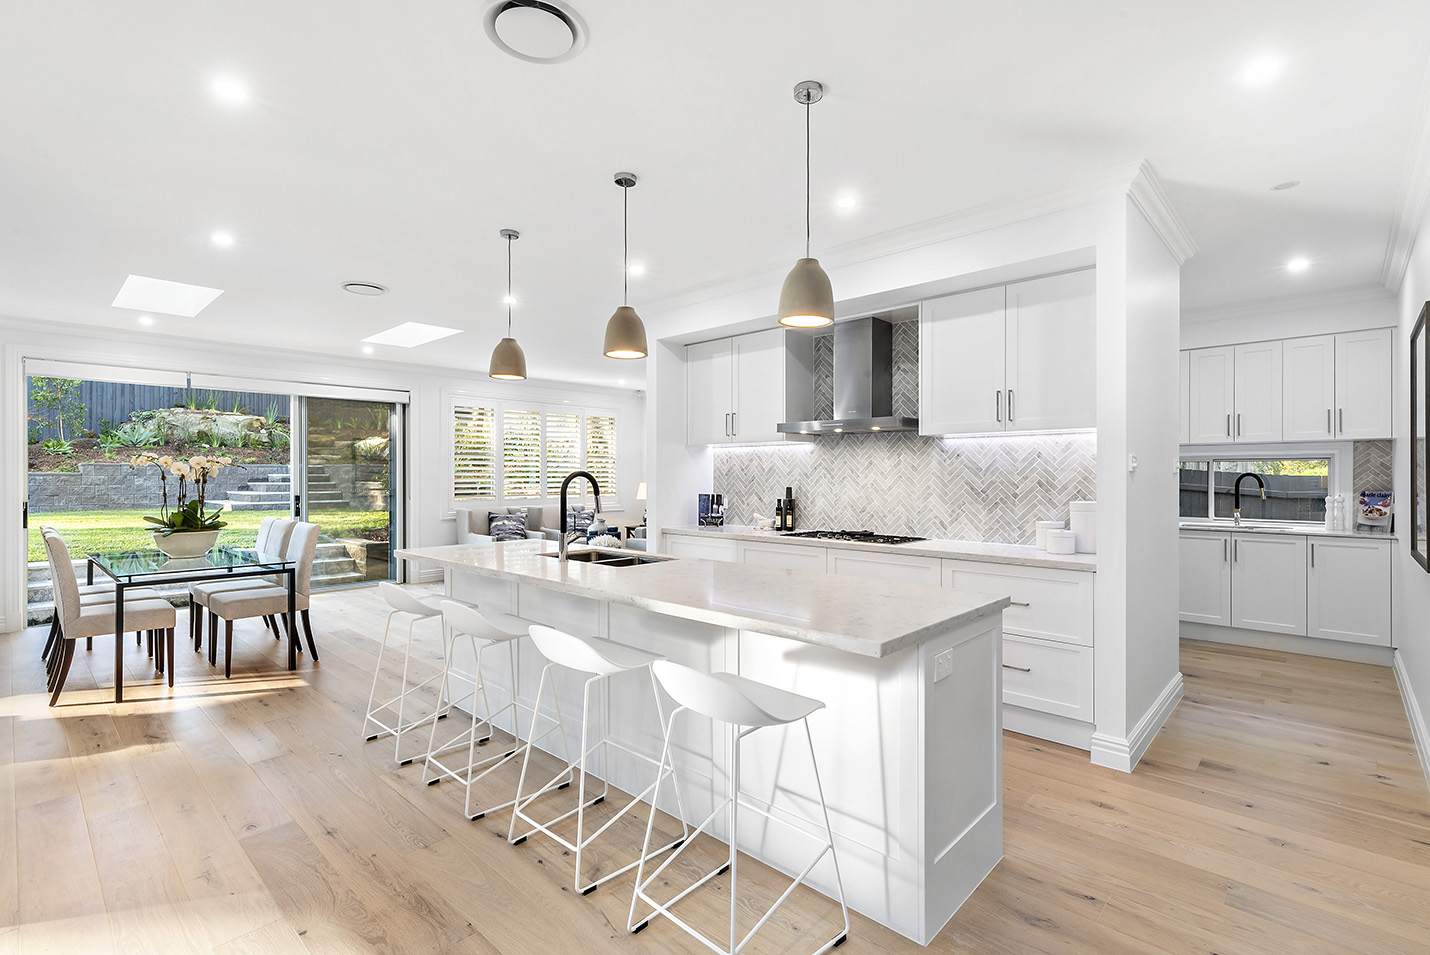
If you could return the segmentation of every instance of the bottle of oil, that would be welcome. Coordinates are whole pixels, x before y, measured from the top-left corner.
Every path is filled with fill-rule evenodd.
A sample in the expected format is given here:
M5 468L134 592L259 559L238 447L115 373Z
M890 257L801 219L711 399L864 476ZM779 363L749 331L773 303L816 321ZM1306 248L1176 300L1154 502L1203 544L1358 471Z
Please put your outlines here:
M795 502L792 495L792 487L787 487L785 497L783 502L784 520L784 528L787 532L796 530L795 507Z
M774 515L775 519L774 528L777 531L785 531L785 526L784 503L783 499L777 499Z

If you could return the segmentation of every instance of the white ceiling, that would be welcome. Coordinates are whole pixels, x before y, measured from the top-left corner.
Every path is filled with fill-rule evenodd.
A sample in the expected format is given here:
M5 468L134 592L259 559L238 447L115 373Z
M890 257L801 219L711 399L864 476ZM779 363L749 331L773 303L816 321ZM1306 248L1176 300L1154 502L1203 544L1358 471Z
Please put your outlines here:
M482 369L504 325L505 226L523 232L515 246L516 328L533 377L639 386L645 365L601 358L602 329L620 297L620 194L611 173L629 168L641 177L631 196L631 257L650 266L631 286L635 306L801 255L803 118L790 89L804 77L824 81L828 95L813 111L815 251L993 201L1048 189L1147 158L1201 250L1184 268L1184 308L1379 283L1417 133L1430 51L1430 4L1423 0L1119 2L1089 0L673 3L668 0L573 0L591 29L588 49L566 65L528 65L497 51L480 27L486 0L252 0L242 3L136 0L120 3L7 0L0 9L0 315L137 330L136 314L109 305L128 273L226 289L196 320L159 316L150 333L256 342L359 358L361 338L407 320L464 328L464 334L410 350L378 347L376 357ZM1247 59L1269 50L1286 58L1282 78L1254 91L1236 79ZM224 105L210 93L218 75L239 77L253 93L247 106ZM350 279L383 283L391 293L372 299L340 291ZM1298 253L1314 264L1293 276L1282 265ZM236 237L230 250L208 242L217 229ZM848 191L861 201L847 213L835 201ZM1269 186L1291 178L1304 184L1282 193Z

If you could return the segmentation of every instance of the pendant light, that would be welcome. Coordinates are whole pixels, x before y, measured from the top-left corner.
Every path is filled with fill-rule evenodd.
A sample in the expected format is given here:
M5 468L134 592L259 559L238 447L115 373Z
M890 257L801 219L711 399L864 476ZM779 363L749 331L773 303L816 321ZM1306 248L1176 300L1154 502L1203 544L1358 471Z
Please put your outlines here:
M623 305L616 309L608 322L605 333L604 352L606 357L618 359L638 359L647 357L647 340L643 322L635 310L628 305L628 190L636 184L637 178L632 172L617 172L614 177L615 184L621 187L623 198Z
M805 257L798 260L785 279L781 292L778 312L780 324L792 327L815 328L830 325L834 320L834 301L830 279L817 260L810 256L810 130L809 107L823 98L822 84L811 79L797 83L794 89L795 101L805 106L806 118L806 248Z
M507 253L508 265L506 302L508 313L508 324L507 337L502 338L493 351L489 367L489 377L502 380L523 380L527 377L524 353L517 342L511 335L513 297L512 292L512 242L519 238L519 231L512 229L501 229L500 234L507 242L508 248Z

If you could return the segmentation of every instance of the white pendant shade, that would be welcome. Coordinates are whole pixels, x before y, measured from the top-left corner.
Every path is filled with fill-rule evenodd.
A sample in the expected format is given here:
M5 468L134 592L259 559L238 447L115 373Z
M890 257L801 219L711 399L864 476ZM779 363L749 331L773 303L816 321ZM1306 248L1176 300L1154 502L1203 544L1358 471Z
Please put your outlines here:
M524 380L527 376L524 352L514 338L506 337L501 339L492 354L489 367L489 378L505 380Z
M606 357L618 359L637 359L644 358L648 355L646 332L642 321L633 308L624 305L617 308L608 321L605 334L604 353Z
M780 296L778 315L780 324L800 328L815 328L830 325L834 320L834 301L831 280L815 258L800 258L785 279Z

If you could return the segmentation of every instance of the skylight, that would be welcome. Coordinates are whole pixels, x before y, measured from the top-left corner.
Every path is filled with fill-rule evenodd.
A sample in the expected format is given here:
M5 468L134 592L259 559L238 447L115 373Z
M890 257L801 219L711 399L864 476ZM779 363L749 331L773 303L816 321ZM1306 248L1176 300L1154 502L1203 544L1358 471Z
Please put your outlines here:
M146 312L153 312L193 318L217 298L225 290L192 285L130 274L127 278L111 306Z
M461 329L438 326L415 322L407 322L363 339L367 343L408 348L414 347L460 333Z

